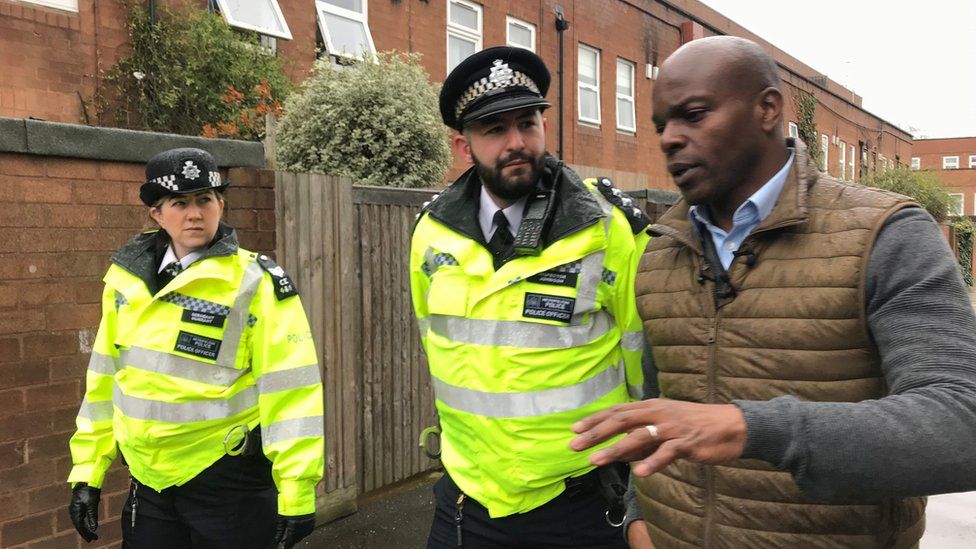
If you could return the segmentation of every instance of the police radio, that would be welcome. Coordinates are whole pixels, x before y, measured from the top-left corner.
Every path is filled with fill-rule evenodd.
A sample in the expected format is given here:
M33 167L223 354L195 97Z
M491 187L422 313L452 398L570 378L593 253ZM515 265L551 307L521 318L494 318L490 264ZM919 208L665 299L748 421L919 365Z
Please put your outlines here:
M536 190L531 196L526 206L520 226L513 243L513 248L516 254L536 256L542 252L542 233L545 225L551 213L553 194L551 190Z

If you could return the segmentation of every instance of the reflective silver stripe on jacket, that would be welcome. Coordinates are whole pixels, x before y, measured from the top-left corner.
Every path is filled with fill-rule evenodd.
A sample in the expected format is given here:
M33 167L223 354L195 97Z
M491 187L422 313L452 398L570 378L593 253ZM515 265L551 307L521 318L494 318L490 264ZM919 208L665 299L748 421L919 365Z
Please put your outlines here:
M93 422L97 422L112 419L114 412L113 401L101 401L92 403L84 398L77 414L79 418L85 418Z
M320 415L314 416L288 419L275 422L262 429L262 446L268 446L283 441L298 438L320 437L324 436L324 417Z
M606 334L611 328L613 324L611 317L604 309L590 315L589 321L585 324L564 326L518 321L471 319L463 317L436 315L429 315L429 330L454 342L493 346L505 346L527 348L546 348L557 349L583 346Z
M311 364L304 366L285 370L266 373L257 379L257 386L260 394L268 394L286 390L315 385L321 382L321 377L319 371L318 364Z
M601 280L603 263L605 258L605 251L603 250L588 255L582 259L577 295L575 301L573 314L576 315L594 311L596 308L596 301L599 284Z
M188 423L230 418L257 406L257 390L253 387L248 387L227 400L207 400L173 403L141 398L124 394L116 383L113 390L113 402L123 415L130 418L171 423Z
M241 370L219 366L211 363L173 355L166 352L155 351L138 347L133 347L127 350L120 350L120 356L124 366L208 384L229 387L251 369Z
M616 388L625 383L625 370L622 363L607 368L596 375L580 383L571 386L535 391L516 393L494 393L465 388L449 384L437 378L432 378L436 398L446 405L457 410L480 416L498 418L534 417L580 409L594 402Z
M628 395L635 400L643 400L643 388L638 386L628 384Z
M254 258L248 264L244 272L239 290L232 307L228 314L226 327L223 333L223 342L216 361L217 365L233 369L238 352L238 348L244 328L248 321L250 304L257 290L263 275L263 270Z
M88 370L103 375L113 375L119 370L119 360L115 357L92 351L88 366Z
M643 350L644 337L642 331L623 331L621 338L621 346L624 350L631 351L639 351Z

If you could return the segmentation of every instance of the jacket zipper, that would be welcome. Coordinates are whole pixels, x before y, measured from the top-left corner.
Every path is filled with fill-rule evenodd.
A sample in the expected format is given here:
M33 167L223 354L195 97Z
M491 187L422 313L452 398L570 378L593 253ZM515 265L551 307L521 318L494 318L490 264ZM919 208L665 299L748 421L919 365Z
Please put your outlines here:
M710 294L712 298L712 305L714 312L714 319L710 328L708 339L709 348L707 368L706 403L711 404L715 403L717 378L716 366L717 348L717 338L721 317L721 313L714 292L715 283L711 282L713 290ZM703 465L706 495L703 534L703 547L706 549L712 546L712 534L715 510L714 477L714 466ZM700 261L704 261L704 257L700 257Z

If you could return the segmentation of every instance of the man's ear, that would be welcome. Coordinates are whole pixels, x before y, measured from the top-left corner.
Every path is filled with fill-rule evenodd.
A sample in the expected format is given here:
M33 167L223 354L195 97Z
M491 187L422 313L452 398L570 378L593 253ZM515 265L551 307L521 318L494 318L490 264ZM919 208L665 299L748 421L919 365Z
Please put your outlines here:
M783 96L781 91L774 87L768 87L760 92L757 107L760 125L765 132L771 132L775 128L781 125L783 110Z
M452 145L457 155L461 158L468 164L473 164L473 158L471 154L470 145L466 137L460 133L455 133L452 139Z

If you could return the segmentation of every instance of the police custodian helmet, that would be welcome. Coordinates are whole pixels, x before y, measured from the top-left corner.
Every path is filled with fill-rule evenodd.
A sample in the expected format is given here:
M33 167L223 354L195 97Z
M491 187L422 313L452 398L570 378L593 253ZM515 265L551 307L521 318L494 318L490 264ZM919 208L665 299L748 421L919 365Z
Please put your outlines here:
M147 206L151 206L165 196L194 193L210 189L223 192L231 182L222 181L215 158L209 152L195 148L178 148L162 152L151 158L146 165L146 180L140 188L140 198Z
M551 104L544 99L552 78L542 59L531 51L516 47L500 46L486 49L467 57L448 75L441 90L439 101L441 116L445 124L459 131L473 122L495 114L531 107L547 108Z

